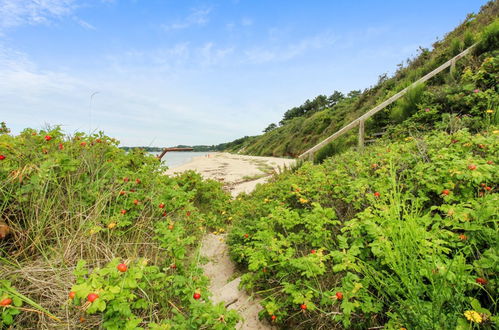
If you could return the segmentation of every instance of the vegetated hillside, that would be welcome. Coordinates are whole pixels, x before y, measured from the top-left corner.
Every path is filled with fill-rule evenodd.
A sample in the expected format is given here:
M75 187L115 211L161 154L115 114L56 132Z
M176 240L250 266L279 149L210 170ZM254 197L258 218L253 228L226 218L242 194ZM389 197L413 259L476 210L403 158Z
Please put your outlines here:
M260 315L284 329L497 329L499 321L497 304L499 300L499 230L498 225L499 203L499 128L484 121L481 132L473 135L457 121L441 125L438 130L417 138L408 137L394 142L383 141L367 148L360 154L352 150L325 160L322 164L314 165L308 162L296 171L284 173L268 184L259 186L251 195L240 196L233 206L234 225L229 238L231 257L240 264L244 273L241 285L261 296L264 309Z
M351 148L338 155L338 144L328 147L317 156L324 163L315 165L309 163L275 178L272 182L258 187L252 194L240 196L232 206L233 226L229 239L231 255L244 273L241 285L261 296L264 309L260 315L283 329L492 329L498 328L499 274L499 108L499 22L497 18L493 23L480 25L481 34L470 34L480 24L468 21L451 34L432 52L414 61L408 69L400 70L395 77L357 97L347 98L331 108L302 118L296 118L245 145L248 150L266 150L262 141L272 138L283 140L289 131L288 147L307 137L319 139L314 133L322 119L325 127L335 113L346 122L358 116L363 111L349 112L358 107L366 110L463 49L459 36L479 42L473 54L460 62L452 72L438 76L428 86L412 89L404 99L370 123L371 132L388 125L387 134L361 152ZM475 20L490 21L498 5L494 2L489 4ZM353 135L340 141L347 148ZM278 149L285 146L278 141L274 141ZM386 88L387 84L400 87Z
M491 1L481 9L478 15L469 15L461 25L445 36L443 40L435 43L432 51L421 48L418 56L408 61L405 67L401 65L393 77L380 76L377 85L362 91L352 91L347 96L335 91L330 97L320 95L311 101L307 100L303 105L287 110L278 128L275 124L269 125L262 136L248 137L234 141L227 151L256 155L275 156L297 156L370 109L401 90L484 37L484 30L489 29L489 34L498 34L499 1ZM384 131L387 127L396 124L424 107L430 93L434 95L457 95L461 92L468 92L468 85L459 84L467 69L475 70L481 61L483 52L498 49L497 35L489 35L490 39L482 43L473 54L459 61L452 73L444 72L433 78L424 86L420 86L411 92L403 99L378 114L365 123L367 135ZM317 156L321 159L338 151L344 150L356 142L353 132L327 147ZM438 102L432 101L440 112L466 114L470 111L469 107L451 108L445 98Z
M206 230L225 228L225 213L230 203L230 196L223 192L218 182L201 180L200 175L190 172L174 178L163 175L166 169L155 158L140 150L133 150L127 153L117 147L117 141L101 134L66 136L58 129L44 130L27 129L16 136L11 135L3 122L0 136L0 328L33 329L79 328L134 329L231 329L239 318L234 311L227 311L223 304L215 305L210 302L210 294L207 290L208 279L202 275L199 259L199 243Z

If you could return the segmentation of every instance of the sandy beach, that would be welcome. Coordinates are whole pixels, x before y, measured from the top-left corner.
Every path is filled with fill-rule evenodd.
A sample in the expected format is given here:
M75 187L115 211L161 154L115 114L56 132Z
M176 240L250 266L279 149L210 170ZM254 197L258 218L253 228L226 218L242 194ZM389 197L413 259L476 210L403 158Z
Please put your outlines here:
M229 257L229 248L225 241L227 234L215 233L210 233L204 236L202 243L201 255L208 259L207 263L203 265L204 274L210 278L211 283L209 288L213 295L212 298L215 303L222 302L230 309L235 309L243 317L243 321L239 322L237 326L237 330L271 330L276 329L266 321L259 319L258 313L262 309L258 297L250 296L243 290L239 288L241 277L234 278L236 266ZM168 170L166 174L170 175L189 170L198 171L204 178L217 180L224 183L224 188L231 193L234 198L241 192L250 193L259 183L264 183L275 173L280 173L284 168L288 168L296 161L292 159L238 155L226 153L212 153L205 156L195 157L188 163Z
M257 184L266 182L273 173L278 173L285 168L289 168L295 161L294 159L268 157L250 156L216 152L203 156L193 158L190 162L185 164L168 170L166 174L171 175L176 173L191 170L198 172L206 179L214 179L224 183L225 188L235 197L242 192L250 193Z

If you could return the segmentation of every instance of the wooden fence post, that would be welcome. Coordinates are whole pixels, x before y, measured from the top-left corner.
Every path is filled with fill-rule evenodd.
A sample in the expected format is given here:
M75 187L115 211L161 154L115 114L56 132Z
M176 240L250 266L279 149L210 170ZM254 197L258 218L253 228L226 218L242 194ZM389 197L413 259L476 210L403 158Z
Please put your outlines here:
M359 151L362 151L364 147L365 128L365 124L364 126L365 121L363 120L359 120L359 130L358 143L358 147Z

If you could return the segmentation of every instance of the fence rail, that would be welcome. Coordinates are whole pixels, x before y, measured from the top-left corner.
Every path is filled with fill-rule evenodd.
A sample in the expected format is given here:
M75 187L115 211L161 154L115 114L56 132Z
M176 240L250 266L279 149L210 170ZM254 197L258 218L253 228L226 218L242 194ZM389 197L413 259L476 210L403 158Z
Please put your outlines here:
M394 95L351 122L313 147L301 154L298 158L304 158L307 156L312 157L314 153L326 145L359 125L359 131L358 144L359 150L363 149L365 142L364 136L365 134L365 121L377 113L400 98L407 93L407 91L416 85L425 82L442 71L449 67L454 68L456 61L457 61L468 54L476 44L474 44L462 52L435 69Z

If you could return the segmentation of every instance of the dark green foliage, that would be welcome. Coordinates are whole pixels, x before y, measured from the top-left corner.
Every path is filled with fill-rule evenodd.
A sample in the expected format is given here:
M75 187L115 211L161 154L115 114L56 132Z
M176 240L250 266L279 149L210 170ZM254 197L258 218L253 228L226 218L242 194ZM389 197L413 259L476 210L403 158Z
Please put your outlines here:
M476 48L476 53L481 54L487 51L499 49L499 19L497 19L485 29L478 44Z
M422 99L423 93L425 88L425 84L418 84L408 89L408 90L404 97L398 100L393 108L391 113L391 117L394 122L401 122L409 117L413 114L418 110L418 106Z

